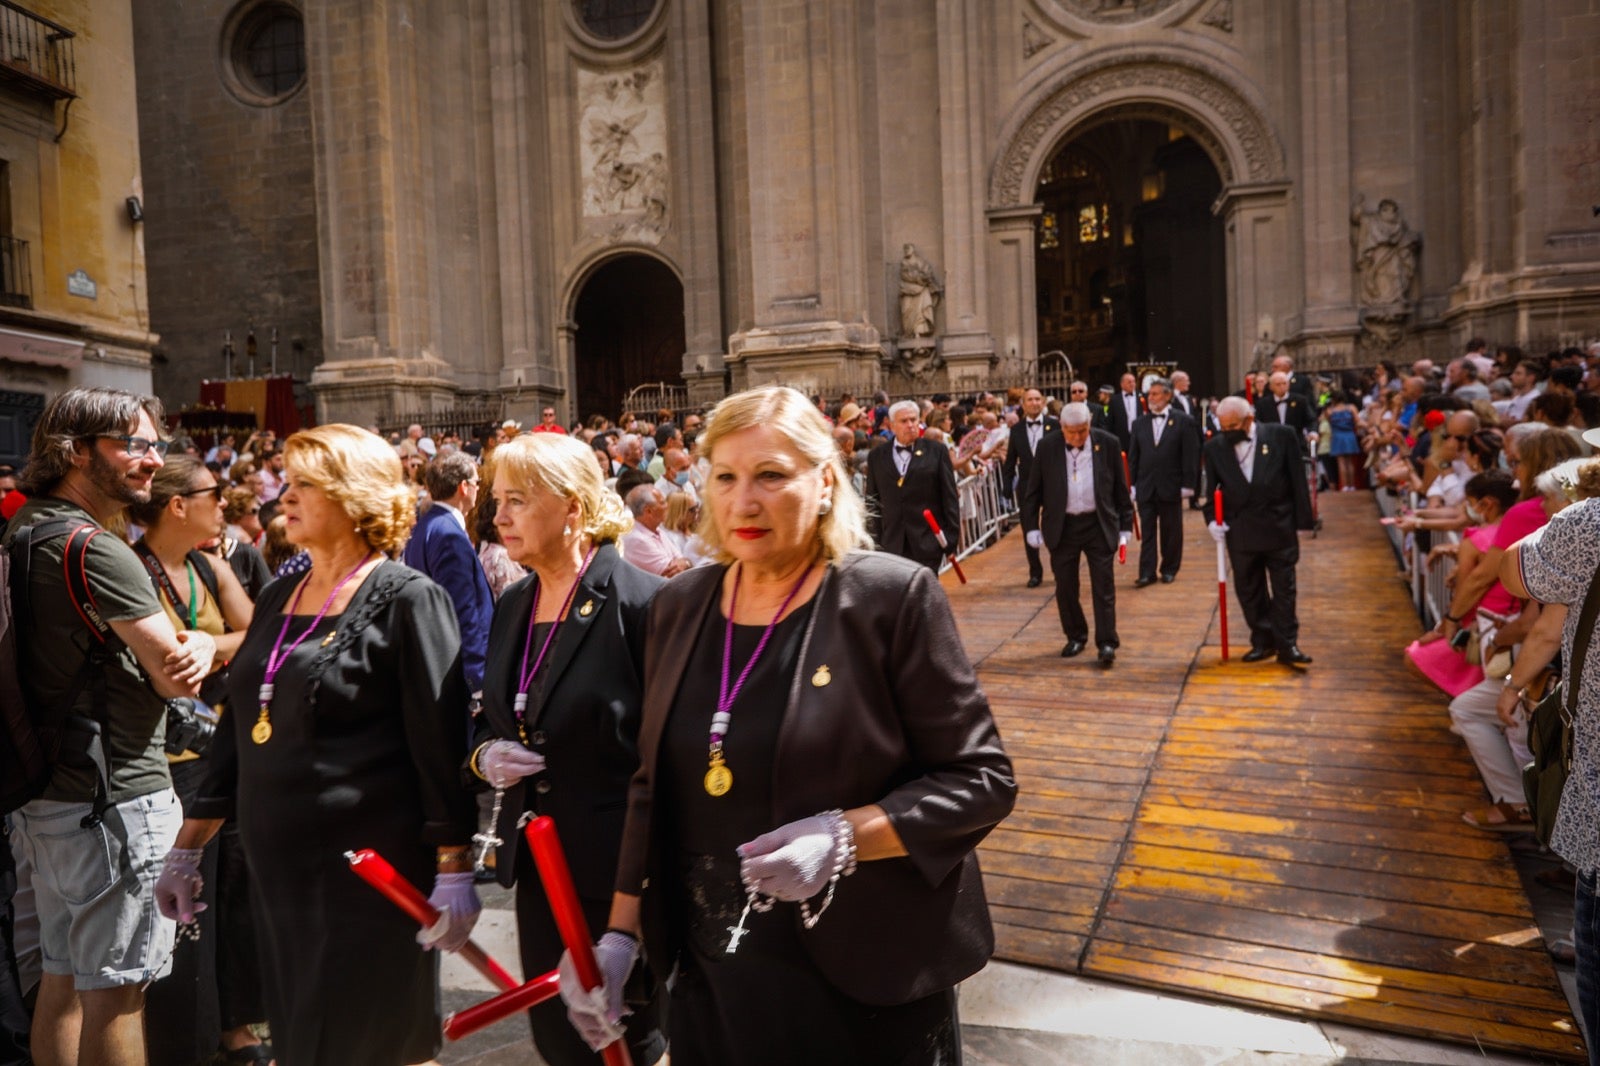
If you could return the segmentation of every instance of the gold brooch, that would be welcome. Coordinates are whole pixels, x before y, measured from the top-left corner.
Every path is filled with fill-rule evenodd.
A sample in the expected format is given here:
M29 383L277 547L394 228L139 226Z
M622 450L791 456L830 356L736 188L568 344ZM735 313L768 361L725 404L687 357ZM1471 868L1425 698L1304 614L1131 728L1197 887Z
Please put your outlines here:
M1268 454L1269 450L1267 446L1263 446L1260 453L1264 456Z
M579 611L579 615L583 617L587 617L594 612L594 603L591 598L583 604Z
M811 678L811 684L815 687L819 688L827 686L831 681L831 673L828 667L824 664L819 666Z

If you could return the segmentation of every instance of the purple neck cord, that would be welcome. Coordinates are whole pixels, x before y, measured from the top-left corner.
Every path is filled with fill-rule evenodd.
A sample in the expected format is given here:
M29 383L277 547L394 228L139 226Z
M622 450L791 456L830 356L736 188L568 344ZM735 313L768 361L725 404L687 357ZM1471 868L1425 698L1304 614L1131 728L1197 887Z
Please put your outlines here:
M518 694L525 694L530 690L532 681L537 674L550 648L562 622L566 618L577 589L581 583L597 550L592 546L586 555L568 592L557 618L549 630L531 669L527 665L542 586L542 582L536 584L525 637L525 644L519 671Z
M766 647L777 625L809 576L811 565L806 567L765 629L754 652L730 690L730 668L733 651L734 616L736 612L737 597L742 578L742 564L735 579L725 626L724 652L717 709L720 715L731 716L731 708ZM709 736L713 743L721 742L723 734L713 730Z
M364 565L372 559L374 553L369 553L338 582L307 629L285 649L279 654L302 595L311 578L310 570L297 589L274 646L269 654L264 679L264 685L273 685L276 675L296 648L307 639L326 615L340 592Z

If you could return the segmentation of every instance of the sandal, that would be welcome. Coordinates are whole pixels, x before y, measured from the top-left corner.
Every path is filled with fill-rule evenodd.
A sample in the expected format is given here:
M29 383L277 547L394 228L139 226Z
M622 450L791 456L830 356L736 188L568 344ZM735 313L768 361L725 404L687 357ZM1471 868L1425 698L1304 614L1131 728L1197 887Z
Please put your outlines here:
M1467 824L1482 830L1498 832L1531 832L1535 829L1532 817L1526 805L1515 805L1505 802L1497 802L1488 807L1473 811L1463 812L1462 818Z
M211 1060L212 1066L231 1066L236 1063L240 1066L273 1066L275 1058L273 1050L269 1043L263 1042L231 1050L219 1046Z

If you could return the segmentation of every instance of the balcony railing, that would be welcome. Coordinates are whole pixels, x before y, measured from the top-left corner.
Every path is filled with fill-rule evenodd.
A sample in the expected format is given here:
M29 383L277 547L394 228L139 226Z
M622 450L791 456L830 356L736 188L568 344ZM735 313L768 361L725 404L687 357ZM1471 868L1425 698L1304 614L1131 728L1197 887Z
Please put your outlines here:
M0 77L25 90L37 93L53 100L76 98L76 77L72 30L35 14L9 0L0 0Z
M32 309L31 286L31 264L29 256L29 246L27 241L9 237L0 237L0 306L18 307Z

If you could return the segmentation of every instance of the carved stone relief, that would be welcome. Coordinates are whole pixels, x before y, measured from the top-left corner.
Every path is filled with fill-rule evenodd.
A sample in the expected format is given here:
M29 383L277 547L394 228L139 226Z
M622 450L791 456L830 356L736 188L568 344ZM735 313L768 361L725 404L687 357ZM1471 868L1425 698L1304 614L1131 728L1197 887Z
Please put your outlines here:
M1098 66L1076 67L1070 79L1032 111L1009 140L990 177L988 207L1003 208L1031 202L1034 190L1022 188L1030 164L1050 147L1043 143L1068 115L1085 112L1097 98L1111 96L1129 98L1125 106L1141 112L1164 110L1183 120L1179 124L1205 146L1217 164L1225 183L1269 181L1281 177L1284 165L1281 146L1258 112L1227 84L1209 72L1162 55L1106 58ZM1243 158L1237 159L1194 118L1200 113L1225 126ZM1139 101L1134 94L1155 91L1195 102L1192 112L1159 101ZM1242 163L1244 173L1236 173L1236 163Z
M662 62L657 59L629 70L604 72L578 69L579 155L583 178L583 217L599 222L613 239L643 239L655 244L667 228L670 200L670 176L666 123L665 91Z
M1392 346L1399 341L1416 302L1418 287L1418 267L1422 238L1421 234L1410 229L1397 202L1391 199L1382 199L1375 211L1367 209L1364 195L1358 197L1351 214L1351 238L1355 254L1359 315L1364 331L1381 346Z
M1056 0L1065 8L1079 17L1095 22L1110 24L1125 24L1141 21L1161 13L1174 5L1179 0Z
M1214 27L1226 33L1231 33L1233 28L1233 0L1217 0L1201 19L1202 24Z
M1023 50L1025 59L1030 59L1039 52L1054 43L1054 39L1037 27L1032 21L1025 18L1023 22L1022 36Z

